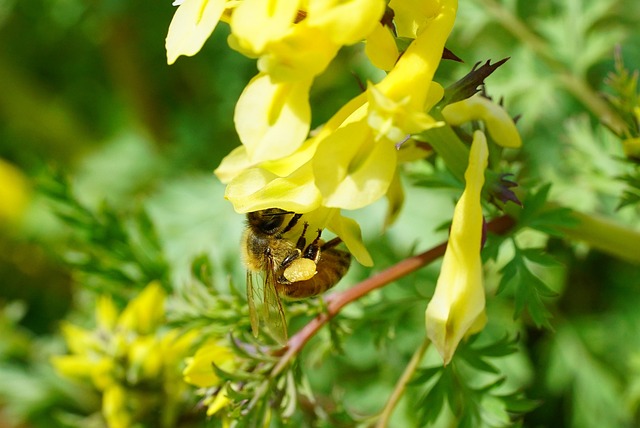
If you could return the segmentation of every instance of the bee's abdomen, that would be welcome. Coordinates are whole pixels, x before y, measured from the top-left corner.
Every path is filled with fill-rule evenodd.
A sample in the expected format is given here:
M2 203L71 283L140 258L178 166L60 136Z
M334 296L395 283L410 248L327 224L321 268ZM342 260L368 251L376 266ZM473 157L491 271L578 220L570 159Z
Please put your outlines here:
M347 273L351 259L351 255L347 252L335 249L330 249L322 252L320 259L317 264L317 272L311 279L287 284L277 284L278 293L285 298L294 299L301 299L315 296L323 293L333 287Z

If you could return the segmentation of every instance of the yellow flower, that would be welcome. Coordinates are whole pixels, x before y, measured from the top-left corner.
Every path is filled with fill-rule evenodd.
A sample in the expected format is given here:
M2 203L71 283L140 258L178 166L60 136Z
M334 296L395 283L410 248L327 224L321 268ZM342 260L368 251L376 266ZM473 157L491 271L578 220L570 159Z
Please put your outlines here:
M212 365L214 364L221 369L225 371L230 372L236 368L235 354L231 350L228 345L219 340L210 339L201 346L192 357L186 358L186 366L183 372L184 381L202 388L210 388L214 391L202 401L208 407L207 414L209 417L228 405L230 401L222 381L215 372Z
M486 319L484 310L485 298L482 277L482 265L480 256L483 222L481 199L481 193L484 182L484 172L487 165L488 151L485 135L480 131L475 131L469 159L469 163L465 176L466 186L464 192L455 207L449 240L442 264L434 295L426 310L426 323L427 335L434 344L442 357L445 365L449 363L460 341L464 336L478 331L484 326Z
M96 303L96 317L97 325L95 330L84 329L70 324L63 324L62 331L70 351L70 355L53 357L52 363L60 374L80 381L89 382L103 395L102 412L110 427L126 427L145 422L144 416L160 412L166 419L176 416L175 408L182 404L185 387L181 380L179 366L198 334L195 330L181 336L177 330L163 330L165 319L164 307L165 293L158 283L151 283L119 314L112 298L100 296ZM142 386L146 395L145 399L140 399ZM157 393L146 391L150 384Z
M214 364L223 370L230 371L234 368L234 354L230 348L219 340L209 340L199 348L193 356L186 359L186 366L183 372L183 377L186 382L200 387L220 386L220 380L212 368L212 364Z

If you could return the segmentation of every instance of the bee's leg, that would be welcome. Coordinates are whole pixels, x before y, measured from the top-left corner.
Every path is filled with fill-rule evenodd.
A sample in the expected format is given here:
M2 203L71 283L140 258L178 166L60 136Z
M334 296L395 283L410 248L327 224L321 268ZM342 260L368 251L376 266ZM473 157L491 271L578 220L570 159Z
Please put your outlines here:
M342 242L341 238L337 237L336 237L325 243L320 247L320 250L323 251L336 246L338 245Z
M295 226L302 215L303 214L294 214L293 216L287 225L280 233L280 235L283 235L289 231Z
M300 258L305 248L306 242L305 234L308 227L308 223L305 223L302 233L298 240L296 244L296 249L292 250L283 260L279 268L283 270L291 264L296 259Z
M302 252L300 249L296 248L297 249L292 250L283 260L279 267L279 270L283 271L295 260L301 257Z
M305 235L308 227L308 223L305 222L304 225L303 230L300 236L297 241L296 246L296 248L302 252L304 249L306 245L306 240Z
M322 231L321 229L318 229L316 238L309 244L304 251L303 257L312 260L317 263L319 259L320 253L320 245L319 243Z

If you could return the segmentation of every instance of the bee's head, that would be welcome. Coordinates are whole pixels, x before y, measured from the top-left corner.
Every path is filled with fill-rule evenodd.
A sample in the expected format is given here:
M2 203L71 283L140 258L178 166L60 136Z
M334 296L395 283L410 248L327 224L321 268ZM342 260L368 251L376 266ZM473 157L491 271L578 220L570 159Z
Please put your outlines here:
M270 208L264 210L256 211L247 213L247 221L250 227L257 231L270 235L276 234L281 228L287 214L292 214L291 212L276 208Z

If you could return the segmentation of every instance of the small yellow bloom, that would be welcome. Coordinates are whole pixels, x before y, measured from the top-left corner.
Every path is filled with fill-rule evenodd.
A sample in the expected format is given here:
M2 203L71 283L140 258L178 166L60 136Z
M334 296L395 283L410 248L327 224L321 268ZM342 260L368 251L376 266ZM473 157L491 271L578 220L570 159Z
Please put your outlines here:
M152 282L134 299L128 305L119 317L117 324L119 328L126 330L132 330L142 334L149 334L156 330L162 323L165 314L164 305L166 295L159 282Z
M481 201L481 193L484 182L484 172L487 165L488 151L485 135L480 131L475 131L471 148L468 167L465 174L466 188L455 207L449 240L442 264L434 295L427 308L425 317L428 338L433 342L443 359L445 365L449 363L460 341L464 336L478 331L484 326L486 319L484 310L485 298L482 277L481 246L483 219Z
M226 388L222 388L218 393L212 396L208 397L203 400L203 404L207 406L207 416L212 416L224 408L230 403L230 399L226 391Z
M495 142L501 146L511 148L519 148L521 145L521 138L513 121L504 108L485 97L480 94L476 95L461 101L447 105L442 109L442 113L447 122L451 125L456 126L472 120L482 120L485 124L489 134Z
M201 388L212 388L202 402L207 406L207 416L213 415L229 404L230 400L227 395L225 386L214 370L213 365L227 372L233 371L236 367L236 357L227 344L220 340L210 339L201 346L192 357L186 358L186 366L183 372L183 378L185 382L192 384Z
M128 401L126 390L120 386L114 385L105 390L103 396L103 401L102 412L110 428L130 428L133 424L131 413L127 409Z
M230 348L222 342L218 340L209 340L197 350L193 357L186 358L186 366L183 372L183 377L186 382L199 387L211 387L220 385L220 379L214 371L212 364L214 364L223 370L230 371L235 367L234 360L234 354Z

